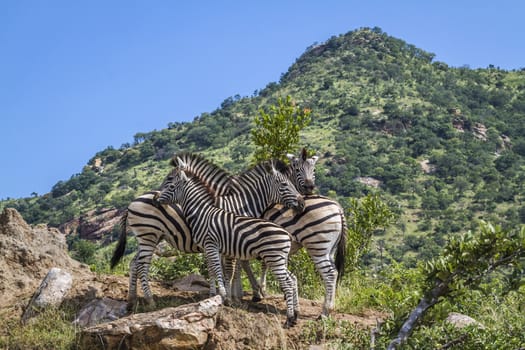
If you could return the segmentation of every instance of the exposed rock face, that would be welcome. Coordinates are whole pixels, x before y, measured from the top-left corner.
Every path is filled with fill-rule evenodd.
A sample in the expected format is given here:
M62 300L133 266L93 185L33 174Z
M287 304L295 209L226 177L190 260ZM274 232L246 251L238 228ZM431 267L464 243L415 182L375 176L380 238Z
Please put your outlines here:
M69 257L67 253L65 237L59 230L41 224L33 228L27 224L19 213L14 209L6 207L0 215L0 295L0 307L8 306L33 294L50 269L54 267L58 267L70 271L75 271L80 274L88 272L87 267Z
M112 231L115 225L118 225L123 213L115 208L111 209L93 210L81 216L65 223L59 227L60 231L67 235L70 234L78 233L80 238L88 240L99 240L109 235Z
M196 303L188 304L177 307L171 307L148 313L136 314L111 322L88 328L83 331L81 337L81 348L93 348L100 347L106 349L194 349L201 348L207 343L209 334L215 327L216 316L222 301L220 295Z
M207 345L205 349L223 350L236 349L240 350L257 349L283 349L287 347L287 332L282 327L280 317L274 314L266 314L262 312L254 313L225 307L219 311L216 328L212 333Z
M82 308L74 321L75 324L81 327L90 327L105 322L114 321L127 314L127 301L120 301L105 297L94 299Z

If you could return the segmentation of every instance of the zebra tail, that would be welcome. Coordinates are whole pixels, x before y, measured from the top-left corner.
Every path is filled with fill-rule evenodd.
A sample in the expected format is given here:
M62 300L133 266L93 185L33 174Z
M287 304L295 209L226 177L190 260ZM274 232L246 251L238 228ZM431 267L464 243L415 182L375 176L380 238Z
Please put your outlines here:
M347 251L347 239L348 233L345 219L344 214L341 214L342 224L341 235L338 243L336 252L335 261L336 268L338 272L337 281L337 285L341 281L345 271L345 263Z
M128 211L126 210L120 220L120 225L121 231L118 243L111 259L110 265L111 269L112 269L119 263L123 256L125 251L127 239L127 221Z

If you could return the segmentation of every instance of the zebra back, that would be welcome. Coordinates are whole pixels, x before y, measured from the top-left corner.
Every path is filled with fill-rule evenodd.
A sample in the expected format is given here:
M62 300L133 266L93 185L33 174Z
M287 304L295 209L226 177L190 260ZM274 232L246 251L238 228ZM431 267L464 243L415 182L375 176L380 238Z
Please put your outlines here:
M281 203L287 207L302 210L303 199L293 184L281 171L285 171L286 167L282 162L275 161L262 162L238 175L232 176L201 156L185 153L182 158L176 156L171 160L173 165L195 176L207 186L214 194L217 206L240 215L259 217L270 206L277 203ZM177 164L174 163L177 157Z
M181 169L197 177L201 181L209 187L216 196L226 195L232 185L231 180L232 174L221 168L202 156L194 153L184 152L185 153L178 154L173 157L170 164L175 167L181 167L181 161L184 165Z
M153 251L162 238L165 240L173 247L180 251L188 253L193 253L201 251L192 239L191 232L185 220L181 209L177 205L159 206L156 199L160 192L158 191L150 191L134 199L127 208L127 225L130 230L134 232L141 245Z

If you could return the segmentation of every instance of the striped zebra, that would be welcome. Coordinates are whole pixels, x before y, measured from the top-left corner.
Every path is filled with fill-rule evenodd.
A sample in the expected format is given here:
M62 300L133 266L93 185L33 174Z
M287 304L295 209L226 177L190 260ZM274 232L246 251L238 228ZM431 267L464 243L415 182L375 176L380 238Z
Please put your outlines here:
M302 246L306 249L323 281L325 288L325 297L321 316L328 316L335 306L335 296L337 283L343 277L347 239L347 228L343 210L340 204L326 197L315 195L304 195L305 210L292 216L287 212L282 210L279 204L261 212L261 206L254 205L254 200L258 194L249 188L249 183L238 177L230 175L220 168L198 155L187 153L180 156L186 164L184 170L193 174L213 188L219 196L216 200L218 206L241 215L260 217L274 222L285 228L292 236L293 242L291 254L296 253ZM290 164L284 172L296 186L306 193L311 193L314 179L314 167L317 157L307 159L305 149L300 157L289 156ZM260 295L264 295L266 276L266 272L263 263L263 272L260 282L260 286L254 289L254 300L260 299ZM252 287L256 285L249 265L243 264L251 283ZM236 285L240 286L239 278L236 278ZM239 295L238 287L233 290Z
M121 227L121 233L110 263L112 269L116 266L125 253L128 229L136 235L138 246L138 251L130 263L129 272L128 304L130 308L135 304L137 296L137 278L140 279L141 286L146 302L151 306L155 305L148 281L148 274L151 261L155 249L162 239L181 252L190 253L203 252L193 241L189 227L186 223L181 209L177 205L159 206L155 198L159 195L161 191L150 191L136 198L130 203L120 223Z
M297 281L294 275L287 269L288 257L291 246L291 239L287 231L270 221L244 216L237 215L215 206L215 200L210 188L194 176L189 178L184 171L184 166L181 162L181 168L174 168L164 181L158 200L163 205L173 203L180 204L192 233L193 240L204 250L208 266L211 282L216 281L219 293L227 303L230 298L230 288L228 279L224 279L221 256L225 257L227 262L225 266L231 277L236 259L245 260L261 258L275 276L285 296L287 308L287 318L284 326L288 328L296 324L298 313L298 300ZM289 182L282 182L289 185L280 186L281 196L288 197L302 198Z
M175 205L161 208L153 198L160 192L149 192L132 201L121 221L121 232L118 243L111 259L111 267L114 268L123 257L126 245L128 230L132 231L138 239L138 251L130 264L130 275L128 295L128 304L131 306L135 304L137 295L137 278L139 278L146 302L151 306L155 305L148 281L148 273L153 253L160 241L164 239L175 248L186 253L194 253L200 251L193 241L188 227L180 208ZM259 204L253 205L260 208L260 214L273 203L286 201L290 205L294 205L295 198L280 198L277 190L284 182L286 186L293 186L288 179L278 172L287 170L279 163L275 163L281 167L276 172L268 172L268 164L262 163L236 176L236 183L242 185L249 183L253 191L257 192L258 196L254 200ZM209 187L216 193L226 194L220 191L229 191L231 186L225 184L231 180L232 176L218 167L214 166L209 174L215 180ZM259 285L252 273L248 273L254 294L254 299L260 299ZM234 296L238 298L239 292Z

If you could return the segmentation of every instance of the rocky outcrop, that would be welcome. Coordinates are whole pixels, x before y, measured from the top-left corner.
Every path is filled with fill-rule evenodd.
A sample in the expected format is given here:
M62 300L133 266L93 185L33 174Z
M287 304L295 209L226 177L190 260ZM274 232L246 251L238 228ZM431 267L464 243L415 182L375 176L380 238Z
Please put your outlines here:
M209 335L216 326L216 315L223 301L219 295L196 303L188 304L177 307L171 307L147 313L136 314L96 326L84 329L82 333L80 342L82 348L127 349L195 349L202 348L208 341Z
M62 224L59 228L60 231L67 235L72 234L78 234L81 239L92 240L99 240L109 236L113 230L115 226L119 224L121 218L123 213L122 211L114 208L105 208L107 209L93 210L79 217Z
M17 301L31 296L51 268L56 267L82 274L89 272L86 266L70 258L67 252L65 236L57 229L49 228L45 225L39 225L34 228L27 224L19 213L14 209L6 207L0 215L0 272L0 307L11 305Z
M446 321L447 322L451 324L455 327L459 329L472 325L476 327L481 329L485 329L484 325L469 316L460 313L452 312L447 316Z
M159 305L184 305L177 307L169 307L151 312L139 313L143 308L138 306L130 316L126 306L128 277L92 273L88 267L69 257L64 235L56 229L41 225L33 227L27 224L15 209L5 209L0 216L0 314L18 320L30 308L32 297L40 295L38 288L42 281L47 286L50 279L44 279L47 273L55 267L71 275L71 289L67 277L64 284L57 284L62 303L77 310L74 323L82 337L82 347L75 339L75 346L84 349L116 348L165 349L183 348L220 350L225 349L245 349L304 348L302 334L309 321L316 319L321 310L321 304L300 298L300 316L297 326L286 330L282 328L285 318L286 305L282 295L267 296L261 303L252 303L249 295L245 296L241 304L234 308L220 305L220 298L207 298L209 291L208 283L202 276L192 275L171 283L152 281L151 286ZM343 314L334 314L335 319L344 320L370 328L376 324L377 314L361 317ZM37 313L31 320L37 320L41 315Z

